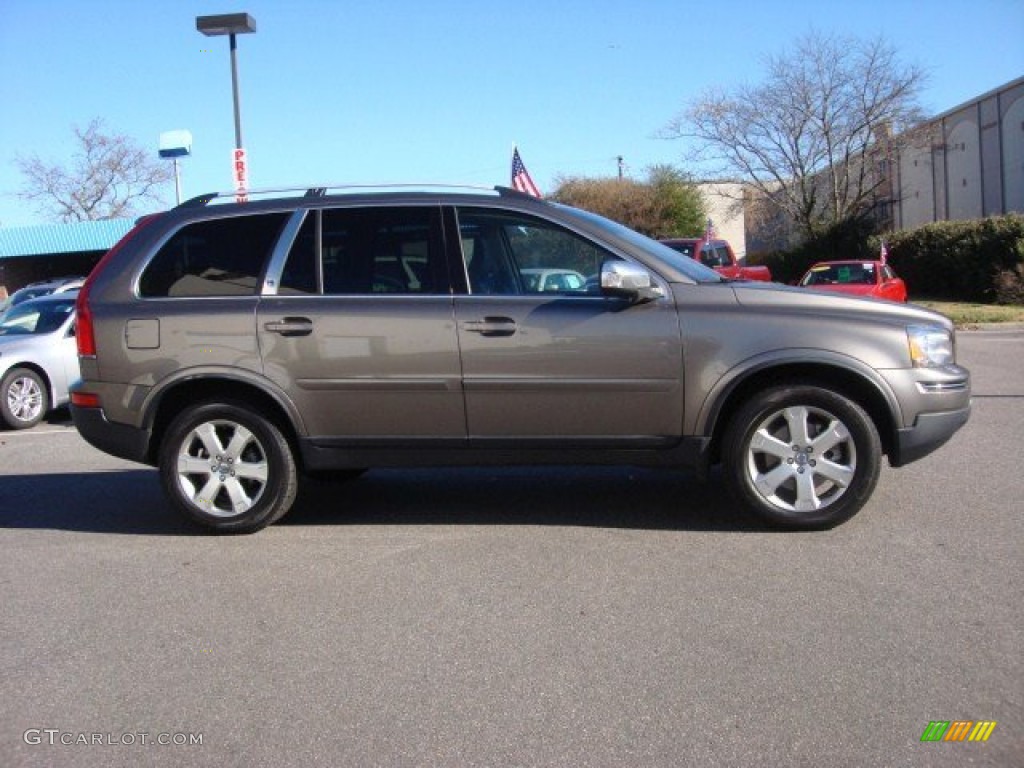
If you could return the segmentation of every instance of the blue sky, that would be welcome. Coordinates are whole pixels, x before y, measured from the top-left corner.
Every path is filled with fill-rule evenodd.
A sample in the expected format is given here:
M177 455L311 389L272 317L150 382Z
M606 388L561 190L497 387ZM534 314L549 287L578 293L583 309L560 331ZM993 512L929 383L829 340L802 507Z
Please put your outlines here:
M252 187L412 181L506 184L513 142L542 191L550 190L557 175L614 175L617 155L624 156L628 173L639 176L652 163L680 163L683 146L656 137L657 132L701 90L761 81L765 56L789 51L796 38L811 30L889 41L905 63L922 66L931 76L920 101L929 114L938 114L1024 74L1024 0L930 0L863 0L853 3L825 0L691 2L686 0L336 0L0 0L0 226L43 224L47 220L14 195L24 184L13 160L20 155L66 162L74 148L72 128L96 117L155 153L160 132L185 128L194 135L193 155L182 162L184 195L230 190L233 123L227 38L206 38L195 30L195 16L246 11L257 20L258 33L238 37L243 130ZM173 183L164 200L173 205Z

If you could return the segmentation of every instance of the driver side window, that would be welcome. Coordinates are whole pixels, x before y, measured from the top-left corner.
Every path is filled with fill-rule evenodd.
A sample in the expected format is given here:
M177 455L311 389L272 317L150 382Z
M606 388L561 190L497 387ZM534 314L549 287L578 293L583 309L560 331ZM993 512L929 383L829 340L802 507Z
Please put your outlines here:
M462 208L457 211L463 256L470 293L477 295L552 295L575 296L600 295L599 278L602 262L617 257L576 234L543 220L519 214L482 209Z

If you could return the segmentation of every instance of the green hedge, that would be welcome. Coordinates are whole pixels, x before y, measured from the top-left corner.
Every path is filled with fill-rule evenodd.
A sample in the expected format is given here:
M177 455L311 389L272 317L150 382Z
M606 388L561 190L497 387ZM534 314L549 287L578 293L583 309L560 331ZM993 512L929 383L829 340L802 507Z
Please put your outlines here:
M799 278L814 261L844 258L877 258L883 236L889 252L889 260L897 274L905 280L911 297L970 302L1019 304L1024 293L1024 214L1010 214L978 220L937 222L912 230L873 235L858 234L853 228L842 228L797 248L769 254L759 260L769 266L775 279L781 282L791 282Z
M978 220L938 222L908 231L891 233L886 239L893 268L907 282L911 296L969 302L995 302L1008 299L1004 290L996 290L1007 272L1014 273L1024 260L1024 217L1018 213Z

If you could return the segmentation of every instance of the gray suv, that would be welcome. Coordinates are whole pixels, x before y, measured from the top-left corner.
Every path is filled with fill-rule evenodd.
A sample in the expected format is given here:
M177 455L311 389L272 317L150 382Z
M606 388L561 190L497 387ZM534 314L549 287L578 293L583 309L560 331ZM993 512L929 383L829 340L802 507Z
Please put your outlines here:
M933 452L969 419L970 373L956 364L954 332L948 318L913 306L828 295L774 284L732 281L647 237L595 215L499 188L492 190L307 191L306 195L232 203L211 194L143 220L104 257L79 293L77 338L82 379L72 389L72 416L84 439L107 453L158 467L167 496L186 516L218 532L255 531L276 521L292 506L301 474L352 475L371 467L532 464L620 464L688 468L703 475L718 463L741 504L772 524L792 528L827 528L848 519L864 505L877 483L883 454L894 468ZM533 278L540 269L583 277L552 288Z

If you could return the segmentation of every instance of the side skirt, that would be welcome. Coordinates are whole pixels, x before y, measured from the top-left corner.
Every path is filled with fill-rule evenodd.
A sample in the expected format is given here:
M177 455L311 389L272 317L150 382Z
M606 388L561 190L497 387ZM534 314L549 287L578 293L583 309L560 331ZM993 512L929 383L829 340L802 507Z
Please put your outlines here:
M619 440L600 438L572 441L541 439L516 440L391 438L352 440L316 437L299 440L304 469L311 471L349 468L526 465L629 465L694 469L703 477L707 471L710 437L666 438L642 438Z

